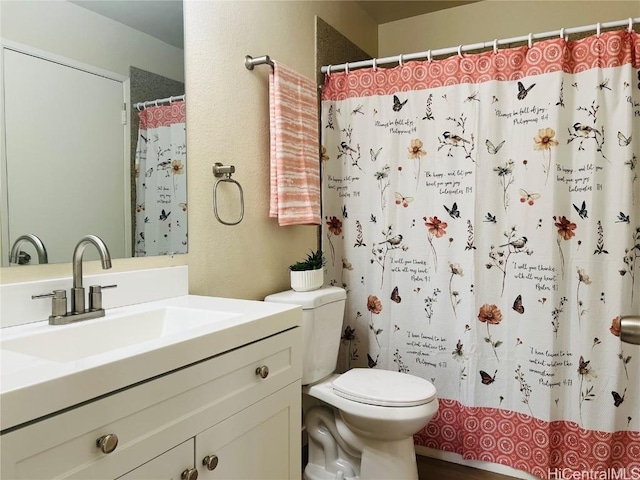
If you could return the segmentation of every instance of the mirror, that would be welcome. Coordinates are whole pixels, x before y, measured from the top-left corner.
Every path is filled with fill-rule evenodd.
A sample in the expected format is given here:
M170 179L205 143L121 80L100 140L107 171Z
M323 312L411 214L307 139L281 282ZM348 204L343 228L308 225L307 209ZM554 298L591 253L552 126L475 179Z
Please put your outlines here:
M2 151L0 197L1 266L37 264L43 257L32 237L40 240L46 249L48 263L68 263L78 238L89 233L102 237L114 258L187 253L186 154L184 112L184 62L182 0L139 1L135 0L47 1L0 2L0 30L2 34L1 84L4 94L2 105ZM97 253L88 250L85 258L92 259ZM13 261L9 263L12 246L16 247Z

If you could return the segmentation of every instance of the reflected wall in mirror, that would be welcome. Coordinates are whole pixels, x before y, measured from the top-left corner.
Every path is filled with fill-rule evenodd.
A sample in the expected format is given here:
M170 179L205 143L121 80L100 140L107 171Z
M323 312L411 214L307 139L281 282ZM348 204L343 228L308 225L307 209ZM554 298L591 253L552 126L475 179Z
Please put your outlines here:
M0 30L2 34L1 84L3 93L0 205L1 267L9 266L11 248L17 239L27 234L35 235L45 246L49 263L70 262L73 249L79 238L90 233L103 238L114 258L182 253L187 252L186 151L184 113L184 65L182 11L182 1L48 1L29 0L0 2ZM39 257L33 242L23 242L17 264L37 264Z

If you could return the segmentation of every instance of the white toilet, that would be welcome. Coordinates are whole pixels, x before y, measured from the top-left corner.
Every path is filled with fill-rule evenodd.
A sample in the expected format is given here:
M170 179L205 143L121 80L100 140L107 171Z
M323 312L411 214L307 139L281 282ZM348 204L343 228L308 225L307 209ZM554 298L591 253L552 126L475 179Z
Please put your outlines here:
M305 406L304 424L309 437L309 460L303 477L308 480L374 480L418 480L413 438L433 417L438 409L435 387L430 382L412 375L376 369L357 368L340 375L334 374L339 350L346 296L344 289L333 287L323 287L318 290L307 292L286 291L268 296L264 301L300 305L303 309L302 333L303 337L303 392L313 399L310 407Z

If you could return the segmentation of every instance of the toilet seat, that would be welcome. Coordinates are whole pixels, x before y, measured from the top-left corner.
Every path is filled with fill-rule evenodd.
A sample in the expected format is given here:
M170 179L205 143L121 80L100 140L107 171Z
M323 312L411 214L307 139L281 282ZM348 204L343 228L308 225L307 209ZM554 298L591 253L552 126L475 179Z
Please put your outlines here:
M427 404L436 398L436 389L430 382L418 377L397 372L383 370L362 368L356 368L346 372L335 379L332 383L333 392L338 396L358 403L386 407L409 407Z

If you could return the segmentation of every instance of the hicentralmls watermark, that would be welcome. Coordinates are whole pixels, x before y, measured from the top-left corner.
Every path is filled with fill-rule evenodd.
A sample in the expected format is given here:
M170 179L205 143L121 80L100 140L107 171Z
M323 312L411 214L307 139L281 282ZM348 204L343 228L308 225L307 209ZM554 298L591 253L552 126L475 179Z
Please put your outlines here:
M577 471L566 468L562 469L558 468L550 469L548 471L548 478L555 480L640 480L640 467L633 467L629 468L611 468L603 470L593 470Z

